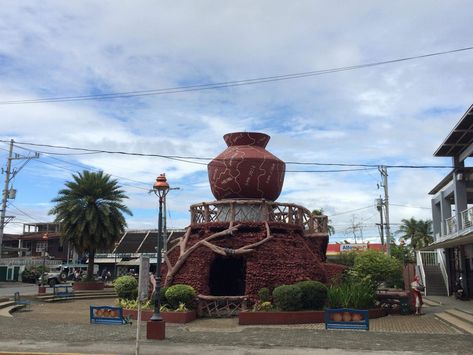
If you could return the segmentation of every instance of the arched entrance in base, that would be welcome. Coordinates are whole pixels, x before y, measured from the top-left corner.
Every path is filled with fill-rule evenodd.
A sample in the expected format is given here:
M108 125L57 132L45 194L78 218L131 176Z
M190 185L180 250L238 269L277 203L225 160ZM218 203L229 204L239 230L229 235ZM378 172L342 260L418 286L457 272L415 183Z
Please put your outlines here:
M246 261L244 257L230 257L217 255L213 261L210 268L209 282L210 294L214 296L237 296L245 294L246 270Z

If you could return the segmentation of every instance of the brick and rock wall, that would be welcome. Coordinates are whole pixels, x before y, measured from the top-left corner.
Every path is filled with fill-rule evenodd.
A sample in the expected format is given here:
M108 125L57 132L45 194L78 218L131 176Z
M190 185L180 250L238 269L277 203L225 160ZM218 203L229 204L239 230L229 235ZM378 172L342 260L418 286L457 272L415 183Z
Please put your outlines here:
M313 237L309 243L303 235L302 229L298 226L282 223L270 223L271 234L274 238L259 246L251 253L243 255L246 260L246 273L245 294L252 296L256 295L261 288L266 287L271 289L282 284L291 284L304 280L315 280L327 283L327 277L322 259L325 254L326 242L323 238L317 239ZM194 287L198 293L208 295L210 291L209 284L209 276L212 263L217 254L207 247L202 245L192 253L174 277L173 284L188 284ZM227 235L210 241L211 243L221 247L235 249L260 241L266 237L265 223L243 222L242 227L231 235ZM187 249L200 240L212 234L223 230L229 227L229 223L207 223L193 226L187 245ZM167 255L174 266L180 251L177 247ZM163 267L163 276L168 271Z

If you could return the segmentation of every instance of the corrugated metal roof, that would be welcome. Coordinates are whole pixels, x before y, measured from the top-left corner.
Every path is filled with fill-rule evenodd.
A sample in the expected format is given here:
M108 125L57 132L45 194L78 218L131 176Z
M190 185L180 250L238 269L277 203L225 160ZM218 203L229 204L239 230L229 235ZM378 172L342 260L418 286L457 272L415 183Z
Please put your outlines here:
M458 157L467 148L473 143L473 104L466 112L447 137L444 141L435 152L433 156L444 157ZM473 153L468 155L473 156Z

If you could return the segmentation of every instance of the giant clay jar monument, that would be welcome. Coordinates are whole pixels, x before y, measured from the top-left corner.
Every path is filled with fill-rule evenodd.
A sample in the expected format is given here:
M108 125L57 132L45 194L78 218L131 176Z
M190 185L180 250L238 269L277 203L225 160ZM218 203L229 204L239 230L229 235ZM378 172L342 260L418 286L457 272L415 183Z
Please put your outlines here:
M190 206L191 222L184 236L169 246L163 267L164 286L175 284L189 284L198 291L201 312L214 317L223 307L227 313L236 312L245 305L246 300L253 301L262 287L273 288L283 284L290 284L304 280L328 281L325 266L325 254L328 241L327 216L315 216L307 209L296 204L276 202L284 185L285 163L265 149L270 137L264 133L247 132L227 133L223 138L229 147L208 164L209 182L216 201L204 202Z
M258 198L274 201L279 197L283 185L285 170L285 163L264 149L271 138L267 135L262 133L241 132L225 134L224 139L229 147L208 164L208 171L211 189L213 194L217 200L238 198L249 198L253 199Z

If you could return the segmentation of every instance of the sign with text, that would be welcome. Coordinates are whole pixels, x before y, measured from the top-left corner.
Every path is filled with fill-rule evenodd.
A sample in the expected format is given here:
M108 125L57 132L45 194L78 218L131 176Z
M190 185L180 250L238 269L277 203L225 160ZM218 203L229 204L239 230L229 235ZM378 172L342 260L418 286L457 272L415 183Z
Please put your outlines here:
M148 298L148 291L149 277L150 263L150 259L147 257L140 256L139 277L139 286L138 299L141 301L146 301Z
M368 244L364 243L360 243L362 244L341 244L340 247L340 252L361 251L364 251L368 249Z

